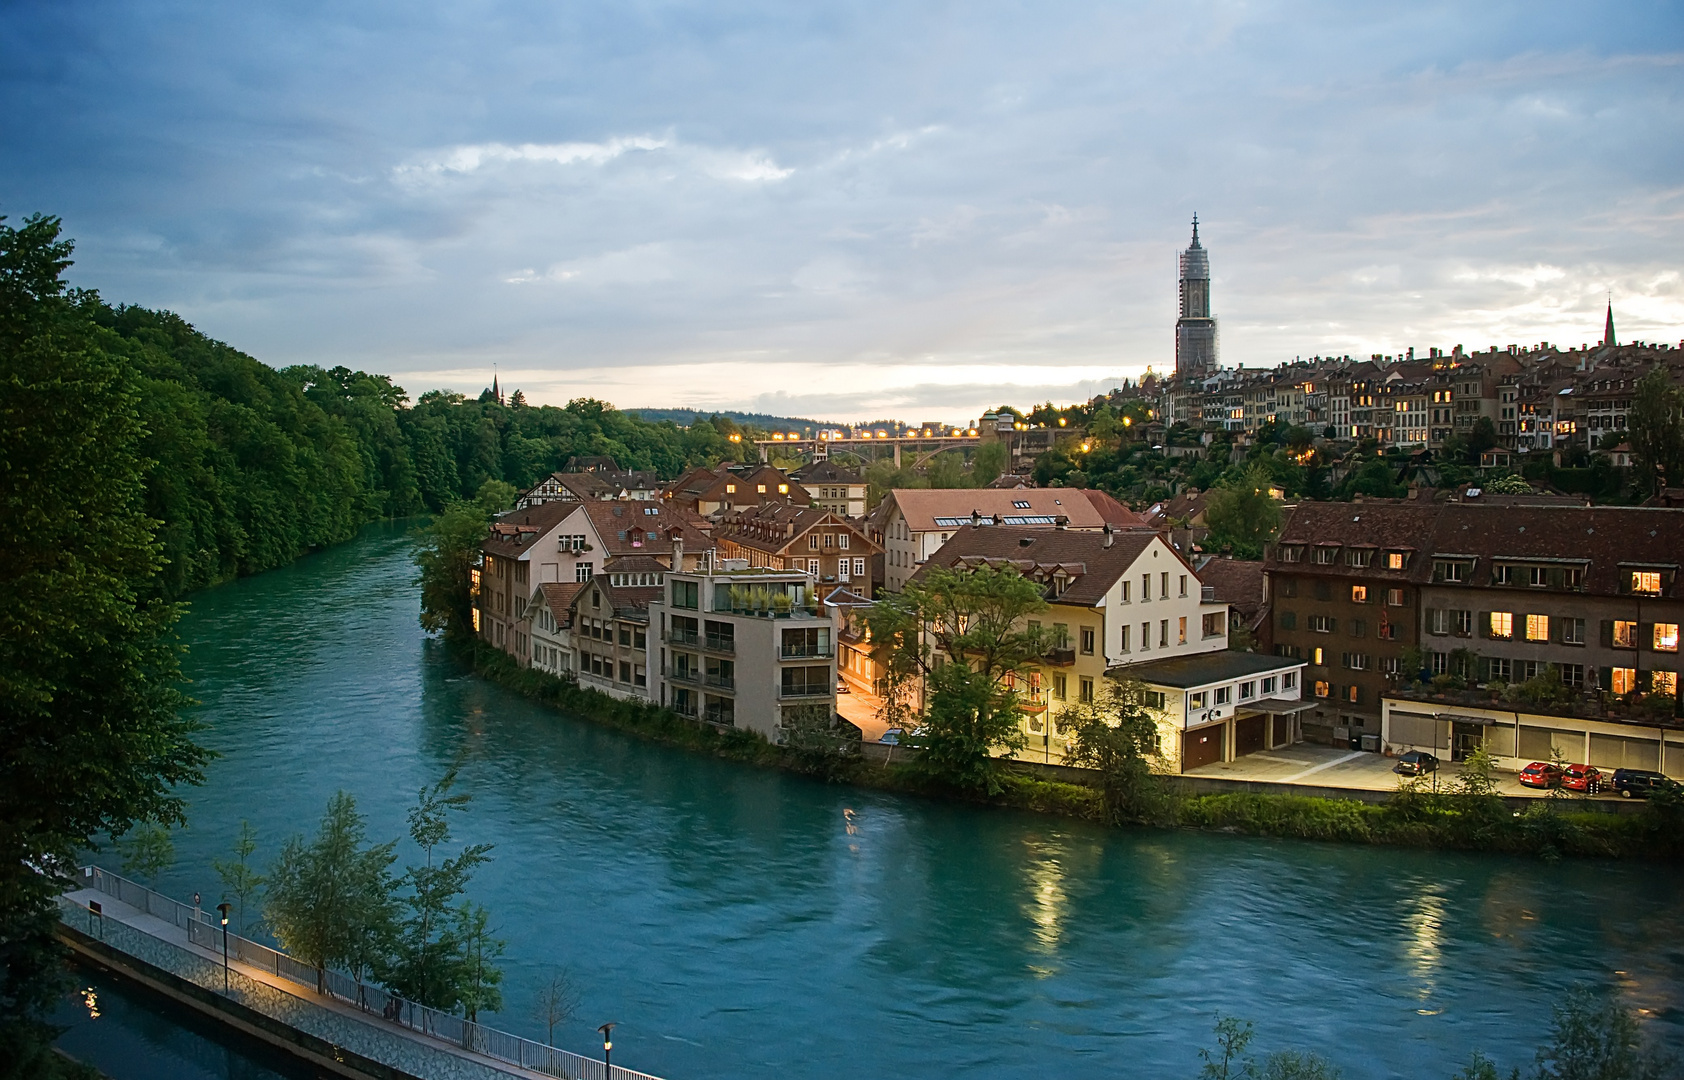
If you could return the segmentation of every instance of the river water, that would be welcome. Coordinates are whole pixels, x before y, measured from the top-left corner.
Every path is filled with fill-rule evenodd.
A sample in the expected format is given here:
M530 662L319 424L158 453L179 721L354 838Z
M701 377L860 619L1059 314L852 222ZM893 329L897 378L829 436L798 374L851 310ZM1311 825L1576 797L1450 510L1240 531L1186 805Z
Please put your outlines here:
M1504 1063L1527 1063L1545 1035L1550 1003L1579 980L1613 985L1674 1046L1684 1042L1684 873L1654 866L1529 860L1272 841L1174 831L1109 831L1072 821L863 792L654 747L530 704L457 669L416 626L417 596L404 528L386 524L293 566L199 594L181 629L206 741L221 754L189 797L191 822L159 887L178 896L218 893L209 860L227 852L243 818L257 828L266 861L289 833L312 828L335 789L354 793L376 839L399 836L415 792L457 762L472 806L455 820L458 841L497 845L472 887L508 943L504 1010L490 1023L542 1039L531 1002L549 973L566 967L583 992L580 1015L556 1029L556 1044L584 1053L599 1047L595 1025L616 1020L615 1061L673 1079L1097 1076L1193 1077L1217 1013L1255 1020L1258 1049L1319 1049L1353 1077L1449 1077L1476 1046Z

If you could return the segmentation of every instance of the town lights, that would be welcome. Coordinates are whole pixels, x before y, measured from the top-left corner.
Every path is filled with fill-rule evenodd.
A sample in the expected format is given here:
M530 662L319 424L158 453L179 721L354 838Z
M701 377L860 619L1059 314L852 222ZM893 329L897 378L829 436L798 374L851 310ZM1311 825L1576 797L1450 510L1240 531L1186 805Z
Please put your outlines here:
M1086 442L1083 442L1080 447L1081 452L1086 453L1090 452L1090 444Z
M1128 416L1124 416L1122 421L1124 426L1127 427L1132 426L1132 417Z
M1064 427L1067 425L1067 421L1065 417L1060 417L1058 421L1060 427Z
M597 1030L601 1033L603 1038L604 1060L605 1067L604 1074L605 1080L611 1080L611 1069L612 1029L617 1026L617 1022L609 1022L600 1026Z
M733 433L728 437L730 442L737 443L741 443L741 435L738 433Z
M216 906L220 914L220 921L222 929L223 949L224 957L225 993L229 992L228 928L231 905L229 902L224 901Z

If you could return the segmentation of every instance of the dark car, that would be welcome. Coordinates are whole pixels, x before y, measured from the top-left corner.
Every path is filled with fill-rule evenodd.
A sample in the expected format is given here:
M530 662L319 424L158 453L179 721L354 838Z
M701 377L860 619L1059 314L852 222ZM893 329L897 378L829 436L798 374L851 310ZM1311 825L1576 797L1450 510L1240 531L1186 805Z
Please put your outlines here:
M1624 798L1648 798L1657 790L1677 790L1681 787L1678 782L1656 771L1621 768L1614 771L1611 779L1612 789Z
M1407 776L1419 776L1437 771L1440 763L1438 758L1431 754L1419 751L1410 751L1401 755L1392 770L1396 773Z
M1564 773L1561 767L1552 763L1534 761L1521 770L1518 779L1522 785L1535 788L1552 788L1560 786Z

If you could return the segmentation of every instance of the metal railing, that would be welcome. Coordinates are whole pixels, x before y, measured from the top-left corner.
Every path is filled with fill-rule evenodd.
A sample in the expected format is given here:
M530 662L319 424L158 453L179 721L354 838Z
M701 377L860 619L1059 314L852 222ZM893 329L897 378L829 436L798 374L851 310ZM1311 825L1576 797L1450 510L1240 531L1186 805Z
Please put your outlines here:
M702 643L702 647L710 651L729 653L735 653L734 636L725 637L709 634Z
M817 646L797 645L793 646L786 645L780 648L780 659L831 658L834 654L834 649L830 645Z
M313 991L322 991L369 1014L369 1023L390 1022L457 1047L566 1080L659 1080L647 1074L617 1066L608 1071L604 1063L406 1000L331 968L321 971L285 953L229 932L226 937L228 959L273 975ZM77 879L83 886L115 897L126 904L187 929L189 942L220 956L224 946L223 928L206 913L97 867L85 867Z
M697 632L692 630L669 629L663 636L665 641L670 644L696 646L700 640Z
M726 690L734 690L734 677L711 674L706 674L703 679L704 685L710 688Z
M676 669L668 667L663 669L663 676L670 681L691 684L699 684L702 679L702 672L697 669Z

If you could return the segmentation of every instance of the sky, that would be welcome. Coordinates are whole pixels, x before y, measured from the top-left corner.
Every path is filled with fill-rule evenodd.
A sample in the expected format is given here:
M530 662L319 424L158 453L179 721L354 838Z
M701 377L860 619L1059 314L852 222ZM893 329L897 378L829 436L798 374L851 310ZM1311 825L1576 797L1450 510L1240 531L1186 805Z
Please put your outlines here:
M520 387L533 403L596 397L623 407L731 408L841 420L963 421L998 403L1073 402L1173 361L1177 255L1196 211L1210 256L1223 364L1262 367L1299 357L1598 340L1610 294L1623 340L1684 340L1684 4L1668 3L1045 2L506 2L218 3L7 0L0 4L0 214L58 214L78 248L72 279L114 301L167 309L269 364L337 364L390 374L410 392Z

